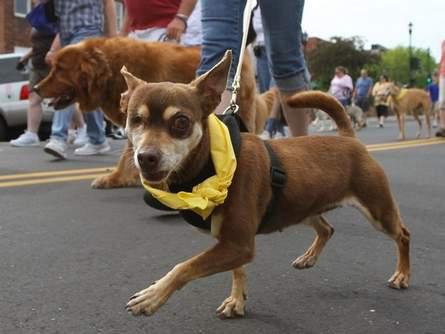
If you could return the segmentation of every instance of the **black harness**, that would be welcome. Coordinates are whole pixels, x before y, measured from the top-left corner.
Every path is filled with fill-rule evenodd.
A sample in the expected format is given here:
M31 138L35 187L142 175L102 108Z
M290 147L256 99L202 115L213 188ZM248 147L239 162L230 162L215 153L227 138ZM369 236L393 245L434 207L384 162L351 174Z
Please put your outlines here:
M269 143L264 141L267 150L271 161L271 171L270 169L272 192L272 197L258 230L259 234L262 229L272 217L276 204L281 192L286 183L286 173L283 168L281 162ZM230 113L232 114L218 115L218 117L227 127L229 131L234 152L238 160L241 148L241 132L247 132L247 129L237 113ZM215 174L213 162L210 158L207 163L198 175L192 180L186 183L176 184L170 184L169 188L171 192L176 193L182 191L191 192L194 186L202 182ZM179 212L188 223L198 228L211 231L211 216L205 220L198 214L191 210L180 210ZM166 211L177 211L166 206L153 197L149 192L145 192L144 196L144 200L147 205L156 209Z

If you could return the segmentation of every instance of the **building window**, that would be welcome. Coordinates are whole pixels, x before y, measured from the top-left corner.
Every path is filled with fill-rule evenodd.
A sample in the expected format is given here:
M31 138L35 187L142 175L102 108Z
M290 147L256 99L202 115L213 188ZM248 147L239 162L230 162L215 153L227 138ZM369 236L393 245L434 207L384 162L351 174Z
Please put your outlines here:
M31 0L14 0L14 10L15 16L20 17L25 17L27 13L31 10Z
M123 23L124 15L124 8L123 3L119 2L115 2L116 13L117 21L117 30L120 31L121 31Z

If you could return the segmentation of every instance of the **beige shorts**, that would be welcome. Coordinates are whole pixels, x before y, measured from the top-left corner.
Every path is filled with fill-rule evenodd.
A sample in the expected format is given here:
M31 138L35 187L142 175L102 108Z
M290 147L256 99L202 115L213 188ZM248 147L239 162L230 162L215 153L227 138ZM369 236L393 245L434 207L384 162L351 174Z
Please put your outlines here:
M43 69L36 69L32 68L30 71L29 80L29 86L31 90L32 90L35 85L36 85L46 77L49 73L49 68Z

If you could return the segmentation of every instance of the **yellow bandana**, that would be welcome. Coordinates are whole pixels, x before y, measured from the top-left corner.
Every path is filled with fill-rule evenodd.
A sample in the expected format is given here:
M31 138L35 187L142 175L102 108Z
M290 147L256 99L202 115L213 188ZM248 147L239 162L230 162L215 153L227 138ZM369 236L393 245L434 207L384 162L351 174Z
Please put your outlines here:
M217 174L208 178L201 183L193 187L192 192L184 192L172 193L157 189L149 186L147 181L142 178L142 183L145 189L151 193L155 198L165 205L173 209L182 210L191 210L198 214L204 219L208 218L215 207L223 203L226 198L228 193L228 189L231 184L236 168L236 159L228 129L225 124L218 119L213 113L208 118L208 122L210 137L210 143L211 157Z
M407 89L403 88L402 88L399 93L396 97L396 99L397 101L401 99L405 96L408 91Z

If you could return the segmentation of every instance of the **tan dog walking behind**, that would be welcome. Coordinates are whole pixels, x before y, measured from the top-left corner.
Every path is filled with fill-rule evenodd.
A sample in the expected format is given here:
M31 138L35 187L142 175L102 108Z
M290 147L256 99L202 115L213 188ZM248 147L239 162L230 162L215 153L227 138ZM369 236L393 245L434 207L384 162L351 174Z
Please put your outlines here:
M430 118L431 102L430 98L427 92L423 90L414 88L408 89L402 89L394 84L389 85L390 105L394 111L398 120L399 134L399 139L404 140L406 139L405 131L406 115L411 113L417 122L417 126L416 139L421 137L423 128L421 119L418 117L423 110L425 121L427 127L428 137L431 137L431 122Z
M304 92L291 97L288 102L290 106L297 108L318 108L326 111L337 124L339 136L311 136L274 140L265 143L254 134L242 133L236 169L225 201L214 209L210 217L212 234L216 239L216 244L209 249L177 265L158 281L132 296L126 309L134 315L151 315L161 307L174 292L193 280L226 271L232 271L232 289L230 295L216 311L223 318L241 316L245 313L246 291L246 274L243 266L252 261L255 254L255 236L259 233L271 233L299 223L311 224L316 233L315 239L307 251L292 263L296 269L305 269L314 265L335 230L321 214L342 205L349 204L359 209L374 227L394 240L398 253L395 273L389 278L389 286L396 289L407 288L410 275L409 244L410 234L403 224L383 169L370 155L364 146L356 139L350 122L343 108L334 98L319 92ZM129 139L134 147L134 161L143 179L153 187L170 187L188 183L195 178L210 160L210 117L220 101L221 94L224 90L231 61L231 53L227 52L224 58L212 69L189 84L161 83L146 83L126 71L122 71L128 86L123 107L127 113L127 127ZM273 159L278 159L286 176L284 186L277 190L272 183L271 163Z

